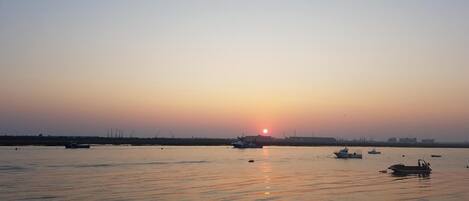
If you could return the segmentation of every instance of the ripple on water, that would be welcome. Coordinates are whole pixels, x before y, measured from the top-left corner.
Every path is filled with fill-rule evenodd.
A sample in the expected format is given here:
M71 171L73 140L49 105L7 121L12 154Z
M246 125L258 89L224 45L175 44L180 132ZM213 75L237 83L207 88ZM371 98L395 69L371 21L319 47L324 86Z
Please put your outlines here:
M28 197L20 199L18 200L48 200L60 198L56 196L39 196L37 197Z
M88 164L83 164L63 165L49 165L46 167L59 168L63 168L67 167L76 168L83 168L102 167L111 167L128 166L147 165L158 165L177 164L194 164L207 163L210 161L180 161L164 162L156 161L155 162L151 162L131 163L108 163Z
M7 165L0 165L0 171L7 171L5 172L12 171L22 171L27 169L27 168L23 166Z

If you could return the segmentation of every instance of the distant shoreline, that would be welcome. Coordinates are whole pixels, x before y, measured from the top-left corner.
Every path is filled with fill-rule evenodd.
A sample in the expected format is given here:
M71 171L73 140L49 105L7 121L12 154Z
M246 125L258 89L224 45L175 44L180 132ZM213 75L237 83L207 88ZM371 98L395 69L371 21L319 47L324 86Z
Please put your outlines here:
M138 138L134 137L124 138L100 137L94 136L6 136L0 136L0 146L28 146L32 145L45 146L63 146L71 142L83 144L108 145L130 145L134 146L155 145L191 146L229 146L236 139L230 138ZM420 143L422 142L414 143L384 142L374 141L359 142L355 141L339 141L332 143L308 142L293 142L282 139L278 139L274 141L266 143L261 143L265 146L343 146L382 147L405 147L428 148L469 148L469 143Z

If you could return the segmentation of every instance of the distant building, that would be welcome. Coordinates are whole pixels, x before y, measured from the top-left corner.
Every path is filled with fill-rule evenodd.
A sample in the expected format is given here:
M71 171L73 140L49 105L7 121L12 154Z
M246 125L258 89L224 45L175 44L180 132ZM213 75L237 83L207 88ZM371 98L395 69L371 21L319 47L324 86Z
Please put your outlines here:
M422 139L421 142L424 143L430 144L435 143L435 140L433 139Z
M392 143L396 143L397 142L397 138L393 137L391 138L390 139L389 137L388 142Z
M417 139L415 138L399 138L399 143L417 143Z
M337 140L335 138L329 137L287 137L285 140L289 142L300 143L319 143L332 144L337 143Z

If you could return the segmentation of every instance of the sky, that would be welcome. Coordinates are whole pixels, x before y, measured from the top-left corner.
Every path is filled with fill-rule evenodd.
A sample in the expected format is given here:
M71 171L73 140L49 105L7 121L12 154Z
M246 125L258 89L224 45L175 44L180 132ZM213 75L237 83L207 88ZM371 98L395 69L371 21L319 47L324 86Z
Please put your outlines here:
M28 1L0 0L0 134L100 135L105 137L110 128L119 128L129 135L144 137L161 136L190 137L235 137L244 134L260 134L265 127L273 137L296 136L326 136L344 138L360 138L385 139L392 137L434 138L440 141L469 141L469 1L399 1L362 0L354 1L300 1L296 0L212 1L105 1L85 0L81 1L55 0Z

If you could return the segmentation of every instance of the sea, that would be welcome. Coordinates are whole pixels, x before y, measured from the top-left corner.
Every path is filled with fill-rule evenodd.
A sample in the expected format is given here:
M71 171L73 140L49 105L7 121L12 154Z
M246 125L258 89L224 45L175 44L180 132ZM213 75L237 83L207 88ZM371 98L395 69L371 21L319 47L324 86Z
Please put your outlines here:
M350 151L363 152L363 159L336 159L333 153L343 147L301 147L267 146L261 149L237 149L227 146L110 146L93 146L89 149L66 149L62 147L33 146L17 147L0 147L0 200L81 200L204 200L321 200L342 201L355 200L359 201L376 200L469 200L469 149L429 148L392 148L378 147L379 155L368 155L369 147L349 147ZM418 159L423 159L430 163L433 171L430 175L397 175L379 172L396 163L416 165ZM431 154L439 154L441 158L432 158Z

